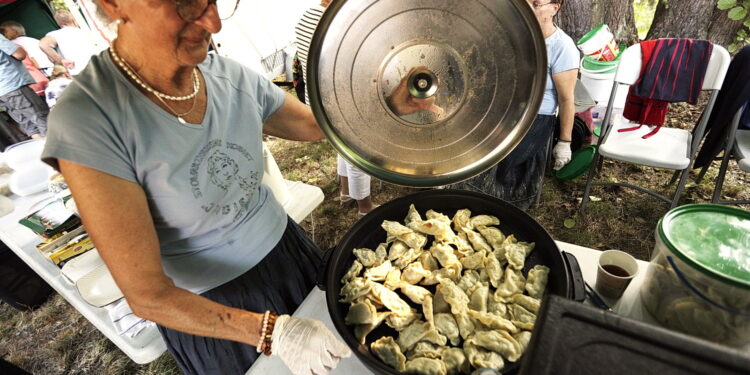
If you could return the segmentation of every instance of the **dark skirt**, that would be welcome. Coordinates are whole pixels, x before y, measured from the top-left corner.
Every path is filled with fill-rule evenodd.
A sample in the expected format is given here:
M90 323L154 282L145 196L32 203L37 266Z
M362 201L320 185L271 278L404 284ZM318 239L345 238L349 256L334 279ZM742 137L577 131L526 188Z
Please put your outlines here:
M283 237L275 247L259 264L235 279L200 295L221 304L254 312L274 311L280 314L292 314L315 285L316 276L322 253L301 228L290 217ZM219 374L223 375L244 374L258 357L255 347L240 342L192 335L157 325L170 353L184 374Z
M548 159L548 155L554 130L556 117L551 115L537 115L531 129L515 149L504 159L488 170L477 176L457 184L452 185L451 188L481 192L505 200L524 210L528 209L534 201L542 186L544 174Z

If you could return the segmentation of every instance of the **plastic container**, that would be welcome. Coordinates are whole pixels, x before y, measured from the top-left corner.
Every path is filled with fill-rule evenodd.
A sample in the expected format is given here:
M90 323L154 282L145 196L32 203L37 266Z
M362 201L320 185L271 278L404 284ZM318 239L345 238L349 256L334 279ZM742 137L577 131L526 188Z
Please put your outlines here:
M640 293L643 304L658 322L669 328L719 343L739 348L750 344L750 211L719 205L698 204L678 207L667 213L657 224L655 252L647 271Z
M619 55L619 48L614 38L614 36L606 24L601 24L591 30L580 39L577 44L580 50L586 55L594 60L605 61L612 61Z
M45 143L44 139L33 139L30 140L14 144L6 148L3 154L4 162L11 168L15 170L21 170L24 164L28 162L36 162L40 161L41 156Z
M54 171L51 167L40 161L32 161L21 164L21 167L12 174L9 181L9 189L15 194L21 196L27 196L42 191L47 190L49 185L49 177Z
M588 56L583 56L581 64L581 69L584 69L592 73L599 73L604 74L611 73L615 73L619 64L619 62L623 52L628 48L625 44L619 46L619 53L615 59L611 61L603 61L595 60Z

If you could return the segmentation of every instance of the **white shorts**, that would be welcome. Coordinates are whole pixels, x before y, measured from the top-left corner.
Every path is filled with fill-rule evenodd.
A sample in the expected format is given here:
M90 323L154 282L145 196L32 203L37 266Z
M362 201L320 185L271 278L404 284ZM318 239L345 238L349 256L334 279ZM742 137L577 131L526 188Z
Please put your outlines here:
M349 196L356 200L360 200L370 196L370 191L371 177L352 165L341 157L340 155L337 155L337 171L338 175L348 178Z

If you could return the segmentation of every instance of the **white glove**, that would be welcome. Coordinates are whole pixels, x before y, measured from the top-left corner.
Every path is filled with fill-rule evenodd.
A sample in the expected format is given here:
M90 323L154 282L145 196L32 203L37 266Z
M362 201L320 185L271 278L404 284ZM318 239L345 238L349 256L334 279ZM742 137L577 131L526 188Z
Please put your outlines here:
M272 335L271 352L280 358L294 375L325 375L335 368L342 357L349 357L351 353L350 349L336 338L333 334L322 322L310 319L290 317L289 315L282 315L277 318Z
M553 150L553 156L555 160L553 168L555 170L559 170L569 162L570 162L572 153L570 145L572 144L568 141L558 141Z

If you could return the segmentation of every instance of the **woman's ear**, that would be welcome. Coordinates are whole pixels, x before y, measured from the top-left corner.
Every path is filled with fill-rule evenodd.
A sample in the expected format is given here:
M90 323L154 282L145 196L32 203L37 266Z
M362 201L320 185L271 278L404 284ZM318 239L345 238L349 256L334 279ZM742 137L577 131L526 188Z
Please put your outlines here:
M114 21L118 19L122 19L123 17L122 13L121 4L122 0L97 0L98 5L103 12L109 19L110 21Z

